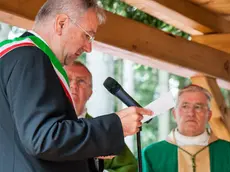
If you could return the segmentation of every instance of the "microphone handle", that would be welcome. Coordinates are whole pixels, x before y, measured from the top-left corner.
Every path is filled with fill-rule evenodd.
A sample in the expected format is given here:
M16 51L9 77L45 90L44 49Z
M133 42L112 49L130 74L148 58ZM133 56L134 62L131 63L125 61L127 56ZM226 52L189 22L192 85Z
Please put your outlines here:
M116 92L115 95L117 97L125 104L129 107L132 106L143 107L141 106L128 94L126 92L123 88L120 88L119 91ZM137 142L137 146L138 160L138 172L142 172L142 161L141 148L142 150L141 145L141 132L140 134L141 128L140 126L140 130L136 135Z
M123 88L121 88L115 93L115 97L116 96L125 104L129 107L131 106L142 107L141 105L140 105L128 94L126 92Z

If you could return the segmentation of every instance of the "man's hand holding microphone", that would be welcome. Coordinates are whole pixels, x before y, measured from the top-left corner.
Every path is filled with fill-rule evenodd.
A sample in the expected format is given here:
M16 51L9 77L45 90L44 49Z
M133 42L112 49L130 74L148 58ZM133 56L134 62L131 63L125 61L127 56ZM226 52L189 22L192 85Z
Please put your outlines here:
M132 135L140 131L140 126L141 128L142 124L141 120L143 119L143 115L149 115L149 116L153 115L153 112L150 110L142 108L129 94L125 91L117 81L110 77L108 77L104 82L104 87L112 94L118 98L125 104L129 107L127 108L115 113L119 116L119 117L121 121L123 129L124 136Z
M135 134L140 131L140 126L141 128L142 124L141 120L143 119L143 115L149 115L149 116L153 115L153 112L150 110L138 107L136 107L132 106L134 107L129 107L118 112L115 113L119 116L119 117L121 121L123 129L124 136L127 136Z

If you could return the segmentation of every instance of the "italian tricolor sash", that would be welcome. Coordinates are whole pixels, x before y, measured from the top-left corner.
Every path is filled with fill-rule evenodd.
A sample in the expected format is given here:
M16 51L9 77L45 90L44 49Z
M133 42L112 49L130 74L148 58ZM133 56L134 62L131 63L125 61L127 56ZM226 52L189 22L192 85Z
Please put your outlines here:
M12 40L7 40L0 43L0 58L1 58L7 53L15 49L16 48L26 46L35 46L42 50L49 58L58 77L65 93L68 98L74 107L73 99L70 90L69 83L67 75L60 62L52 51L43 40L35 36L27 36L29 37L17 38L16 38Z

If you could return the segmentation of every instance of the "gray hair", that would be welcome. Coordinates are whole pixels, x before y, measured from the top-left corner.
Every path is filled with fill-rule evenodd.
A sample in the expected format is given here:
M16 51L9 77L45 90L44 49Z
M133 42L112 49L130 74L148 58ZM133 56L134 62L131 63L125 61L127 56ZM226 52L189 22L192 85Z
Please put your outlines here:
M100 24L104 23L106 19L105 14L102 8L97 4L97 0L47 0L44 4L40 9L36 16L35 20L35 24L45 21L48 17L54 17L58 14L64 13L65 14L69 15L69 17L73 19L81 16L89 9L91 8L94 9L97 15L98 20Z
M177 97L176 106L178 105L180 97L183 93L188 92L199 92L203 93L206 97L208 101L208 108L210 109L211 104L211 100L212 96L210 92L206 89L202 87L197 85L192 84L190 85L189 85L180 90Z
M79 61L75 61L72 63L68 65L71 66L79 66L85 68L83 69L87 69L85 70L89 73L90 77L91 87L93 87L92 74L86 66L87 65L85 65Z
M69 65L76 66L80 66L85 68L91 76L92 79L92 75L88 68L85 66L87 65L85 65L79 61L75 61L71 64Z

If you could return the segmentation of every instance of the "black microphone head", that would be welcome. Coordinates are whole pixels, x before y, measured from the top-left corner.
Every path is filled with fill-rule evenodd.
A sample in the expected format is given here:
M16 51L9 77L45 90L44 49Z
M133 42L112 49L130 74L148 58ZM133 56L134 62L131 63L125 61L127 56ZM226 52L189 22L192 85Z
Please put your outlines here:
M115 94L116 94L116 92L120 90L122 88L120 84L114 79L110 77L108 77L104 82L103 84L104 86L110 93Z

